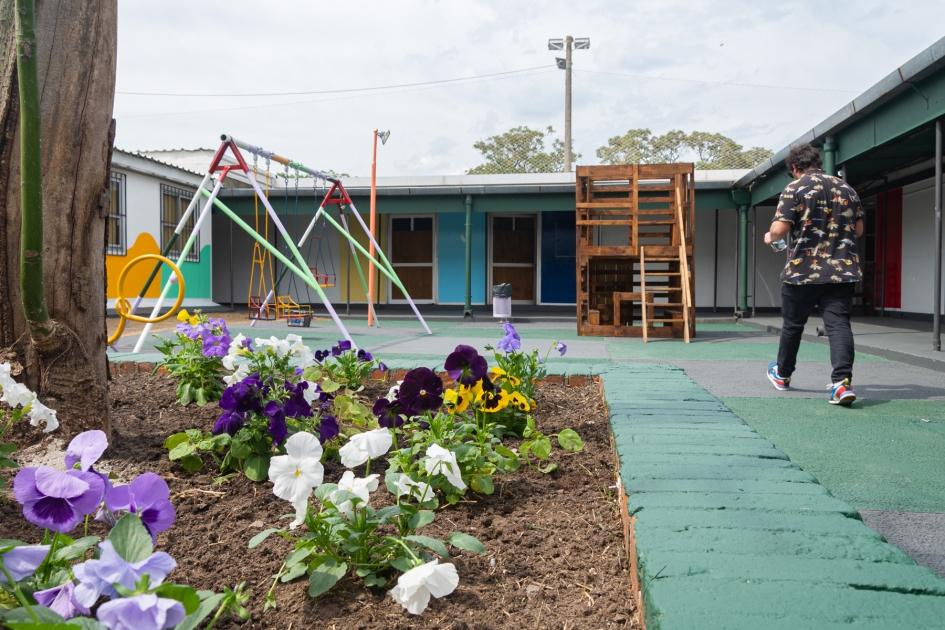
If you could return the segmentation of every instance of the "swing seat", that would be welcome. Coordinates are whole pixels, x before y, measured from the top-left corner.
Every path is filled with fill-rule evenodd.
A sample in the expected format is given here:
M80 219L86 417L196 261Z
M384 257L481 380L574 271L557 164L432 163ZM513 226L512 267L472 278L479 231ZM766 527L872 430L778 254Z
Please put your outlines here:
M309 267L316 281L321 288L332 288L336 286L336 278L335 274L320 273L317 267Z
M303 315L307 315L311 316L312 312L311 307L307 305L302 306L289 294L276 296L276 317L280 319L287 319Z
M254 295L248 297L248 313L249 319L268 320L272 320L276 319L276 313L271 302L263 304L263 296Z

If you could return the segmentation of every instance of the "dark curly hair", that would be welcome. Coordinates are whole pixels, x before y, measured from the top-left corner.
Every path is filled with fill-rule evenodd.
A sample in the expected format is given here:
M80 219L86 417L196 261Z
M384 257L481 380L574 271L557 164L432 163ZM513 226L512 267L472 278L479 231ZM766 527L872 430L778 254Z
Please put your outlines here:
M822 167L822 161L819 150L810 144L804 144L791 148L785 160L785 164L789 171L792 169L796 169L802 172L812 169L818 169Z

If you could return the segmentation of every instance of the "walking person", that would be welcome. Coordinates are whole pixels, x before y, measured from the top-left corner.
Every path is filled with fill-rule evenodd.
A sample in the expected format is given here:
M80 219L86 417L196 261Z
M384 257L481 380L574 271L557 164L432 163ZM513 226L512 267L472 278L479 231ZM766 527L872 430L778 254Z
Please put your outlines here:
M863 278L857 248L857 240L864 232L864 211L856 191L840 178L823 172L820 154L813 146L807 144L791 148L785 162L793 178L781 194L772 224L764 237L764 242L775 247L790 234L786 265L781 273L782 325L777 360L768 365L767 376L777 390L789 389L803 330L814 306L820 306L829 343L832 372L828 403L849 406L857 399L852 386L852 371L854 359L854 342L850 324L850 316L855 284Z

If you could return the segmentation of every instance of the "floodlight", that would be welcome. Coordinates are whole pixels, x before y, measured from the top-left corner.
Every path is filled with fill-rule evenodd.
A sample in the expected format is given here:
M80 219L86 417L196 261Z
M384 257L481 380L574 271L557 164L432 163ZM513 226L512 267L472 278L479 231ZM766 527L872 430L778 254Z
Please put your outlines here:
M381 141L382 145L385 145L391 133L389 129L384 131L377 132L378 137Z
M567 67L567 62L565 58L561 58L555 57L558 70L559 69L566 69Z
M590 49L590 39L586 37L580 38L574 38L574 48L579 50L582 49Z
M560 38L553 38L548 40L548 50L564 50L564 40Z

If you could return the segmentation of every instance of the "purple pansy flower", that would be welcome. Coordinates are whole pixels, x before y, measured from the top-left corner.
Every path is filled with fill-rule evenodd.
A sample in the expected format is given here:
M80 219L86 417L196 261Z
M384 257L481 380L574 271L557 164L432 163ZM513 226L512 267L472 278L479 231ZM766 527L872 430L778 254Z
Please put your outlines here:
M308 389L309 383L303 380L296 384L286 381L284 384L285 389L290 395L284 402L283 410L286 417L303 418L311 417L313 414L310 404L306 400L304 392Z
M110 541L106 540L99 543L100 555L98 559L88 560L73 567L73 572L78 583L74 595L76 602L83 606L92 607L102 595L113 598L118 595L113 585L118 584L130 590L134 589L144 574L149 575L149 583L152 588L161 584L165 578L176 566L175 560L166 552L156 552L139 562L131 563L123 559L117 552Z
M24 517L35 525L62 533L70 531L87 515L95 511L101 502L105 491L105 483L99 475L90 471L71 470L63 472L46 466L24 468L14 478L14 494L18 502L22 504Z
M373 361L373 355L369 352L363 349L359 349L356 356L358 360L364 362L368 362Z
M282 405L276 401L269 401L262 412L269 418L269 424L268 429L274 445L280 445L286 438L288 434L288 430L285 413Z
M246 337L242 339L241 344L242 348L252 351L254 347L253 342L251 338Z
M172 526L175 519L175 510L169 499L169 489L164 479L153 472L146 472L135 478L130 484L114 487L107 492L105 499L105 504L107 509L112 512L125 511L138 515L154 541L158 534Z
M347 351L351 350L352 346L351 342L347 340L339 340L338 344L331 349L332 356L339 356L343 353Z
M243 413L250 411L261 412L260 394L265 392L258 374L254 373L240 381L226 388L221 396L219 406L226 411L233 411Z
M20 581L32 575L47 556L49 549L49 545L21 545L8 550L0 555L3 565L14 581ZM6 576L0 571L0 583L6 583Z
M372 408L373 413L378 419L378 423L380 427L390 428L402 426L404 422L402 415L405 411L401 409L399 401L390 401L386 398L381 397L375 402Z
M97 620L110 630L161 630L177 626L184 618L186 614L182 604L177 600L159 597L153 594L144 594L117 599L105 603L97 610Z
M321 423L319 425L319 440L323 443L336 437L340 434L340 427L335 416L329 414L322 417Z
M221 358L227 355L230 344L232 340L228 334L212 335L214 334L208 334L203 337L202 346L202 353L205 357L212 358Z
M385 363L381 362L379 362L377 368L380 372L385 372L389 370L389 368Z
M65 619L69 619L77 615L89 615L90 609L78 603L75 599L75 587L74 583L70 581L55 587L39 591L34 592L33 596L40 605L52 610Z
M444 368L452 379L464 385L473 385L485 375L488 369L487 361L471 346L460 344L455 347L453 352L448 355L444 363Z
M443 385L441 380L431 369L424 367L413 369L406 373L397 393L397 400L403 408L419 412L438 409L442 404Z
M521 343L520 338L516 335L505 335L497 344L497 348L506 353L512 352L521 348Z
M244 414L237 412L226 411L218 418L214 425L212 432L215 435L226 433L230 435L234 435L242 428L245 423L245 418Z
M331 350L316 350L314 353L314 357L316 361L320 363L322 362L331 355Z
M76 435L70 442L66 449L65 460L66 467L70 469L74 468L76 463L80 464L79 469L83 471L89 471L108 447L107 437L102 430L89 430Z
M555 349L559 352L559 356L564 356L567 351L567 346L564 342L558 341L555 346Z
M503 325L504 336L511 336L519 339L520 337L517 331L512 323L508 322L503 322L502 327Z

